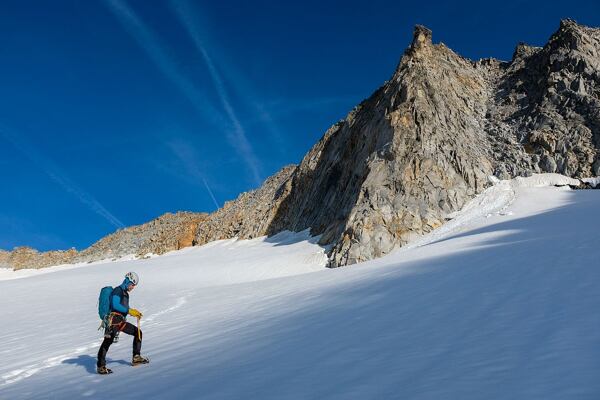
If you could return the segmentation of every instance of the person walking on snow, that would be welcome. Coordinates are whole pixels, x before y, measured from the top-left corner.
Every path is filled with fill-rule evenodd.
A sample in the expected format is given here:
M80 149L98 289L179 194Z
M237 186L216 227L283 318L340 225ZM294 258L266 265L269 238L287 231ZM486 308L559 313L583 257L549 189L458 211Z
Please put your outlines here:
M139 282L139 276L134 272L128 272L122 284L114 288L110 297L110 312L105 325L105 332L104 339L98 352L97 371L100 374L109 374L113 372L106 367L106 353L120 331L133 336L133 349L132 366L144 364L149 362L148 358L141 356L142 332L134 325L126 321L126 316L130 315L136 318L141 318L143 314L136 309L129 307L129 293L136 287Z

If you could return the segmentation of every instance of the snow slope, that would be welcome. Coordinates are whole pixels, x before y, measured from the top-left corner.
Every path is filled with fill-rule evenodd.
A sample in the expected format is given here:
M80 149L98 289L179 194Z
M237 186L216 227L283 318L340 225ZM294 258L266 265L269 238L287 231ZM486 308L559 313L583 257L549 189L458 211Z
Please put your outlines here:
M126 399L166 398L253 399L600 399L600 268L599 261L600 191L575 191L554 187L538 187L563 178L539 176L522 181L500 182L480 196L438 231L382 259L336 270L325 270L323 251L306 233L245 241L221 241L151 259L98 264L0 282L3 327L0 331L0 399L105 398L109 390ZM145 313L143 353L151 355L151 365L130 368L131 338L125 335L110 349L108 361L115 373L105 377L94 374L96 353L101 340L96 312L97 291L106 284L117 284L129 269L139 272L141 282L131 295L131 304Z

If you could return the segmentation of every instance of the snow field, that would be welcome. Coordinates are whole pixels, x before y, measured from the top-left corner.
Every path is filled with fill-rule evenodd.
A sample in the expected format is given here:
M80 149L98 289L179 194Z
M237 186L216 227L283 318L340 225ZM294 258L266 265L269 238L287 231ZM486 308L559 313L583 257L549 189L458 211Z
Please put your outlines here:
M0 332L0 399L104 398L107 385L122 388L123 398L294 399L367 399L371 398L432 399L597 399L600 395L600 334L599 247L598 238L600 192L540 186L565 183L563 177L535 176L524 181L500 182L469 204L447 224L421 240L380 259L338 270L324 270L323 250L306 233L249 241L222 241L146 260L116 262L61 270L20 279L0 281L3 321L11 321ZM94 375L96 353L102 338L97 328L96 301L100 287L117 284L128 270L139 272L141 284L131 293L131 305L143 311L144 353L151 355L152 364L131 369L131 338L125 335L108 352L108 366L116 372L110 376Z

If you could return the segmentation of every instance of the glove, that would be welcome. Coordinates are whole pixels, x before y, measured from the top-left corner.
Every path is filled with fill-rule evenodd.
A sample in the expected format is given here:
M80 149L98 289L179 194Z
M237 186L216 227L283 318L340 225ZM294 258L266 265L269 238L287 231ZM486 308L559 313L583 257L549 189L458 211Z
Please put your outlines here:
M131 308L128 310L128 314L136 318L140 318L142 317L142 313L137 310L138 309Z

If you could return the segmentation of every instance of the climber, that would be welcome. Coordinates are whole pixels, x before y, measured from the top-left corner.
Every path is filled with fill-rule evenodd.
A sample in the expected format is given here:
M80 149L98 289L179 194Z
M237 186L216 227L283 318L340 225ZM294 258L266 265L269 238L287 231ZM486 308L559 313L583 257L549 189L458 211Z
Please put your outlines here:
M115 287L110 295L110 311L104 323L105 329L104 339L98 352L97 371L100 374L109 374L113 372L106 367L106 355L110 346L111 346L120 331L133 336L133 349L132 366L149 363L149 359L140 355L142 338L142 333L140 329L134 325L126 321L126 316L129 315L139 319L143 316L137 309L129 307L129 293L136 287L139 282L139 276L134 272L128 272L124 280L120 286Z

